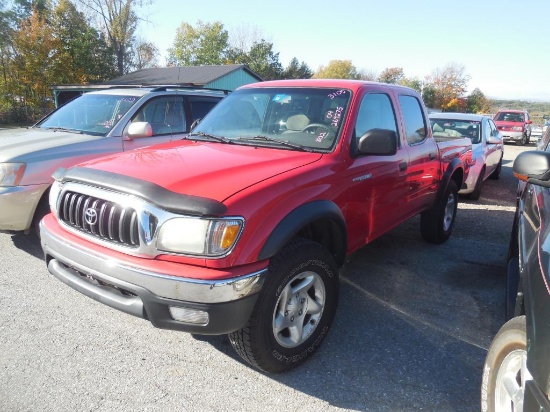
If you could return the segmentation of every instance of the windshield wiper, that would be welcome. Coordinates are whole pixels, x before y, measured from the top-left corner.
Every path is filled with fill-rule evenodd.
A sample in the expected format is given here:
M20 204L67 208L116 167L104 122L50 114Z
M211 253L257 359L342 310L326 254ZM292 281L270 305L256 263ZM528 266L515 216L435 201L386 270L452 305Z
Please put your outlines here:
M66 128L62 127L46 127L46 129L56 131L64 132L68 132L80 134L83 134L83 132L79 130Z
M312 152L313 150L308 147L302 145L297 143L294 143L288 140L284 140L273 138L263 135L255 135L257 136L245 137L239 137L238 140L249 141L256 141L260 140L263 141L276 143L284 146L305 151Z
M214 135L202 132L198 132L194 133L190 133L183 139L189 138L192 136L198 136L203 137L221 142L231 144L229 143L234 143L232 140L225 137L221 136Z

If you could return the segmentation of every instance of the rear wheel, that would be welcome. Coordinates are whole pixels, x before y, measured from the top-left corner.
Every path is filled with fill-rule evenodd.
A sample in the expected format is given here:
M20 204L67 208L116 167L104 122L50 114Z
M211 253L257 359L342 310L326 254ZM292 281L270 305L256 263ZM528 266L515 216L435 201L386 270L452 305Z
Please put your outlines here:
M337 267L329 251L319 244L305 239L298 239L291 243L270 260L268 274L254 310L247 324L244 328L229 335L231 344L240 356L252 365L266 372L282 372L296 367L312 355L318 348L330 329L336 310L338 300L339 284Z
M485 168L483 168L480 173L477 180L473 191L467 195L468 198L472 200L478 200L481 194L481 192L483 184L483 178L485 174Z
M458 190L455 182L450 179L442 197L436 200L436 204L429 210L421 214L421 233L424 239L431 243L443 243L450 237L456 216L458 200Z
M481 408L482 412L493 411L523 411L523 398L526 381L532 379L526 365L527 358L526 345L526 326L525 315L510 320L499 330L490 347L484 365L481 389Z

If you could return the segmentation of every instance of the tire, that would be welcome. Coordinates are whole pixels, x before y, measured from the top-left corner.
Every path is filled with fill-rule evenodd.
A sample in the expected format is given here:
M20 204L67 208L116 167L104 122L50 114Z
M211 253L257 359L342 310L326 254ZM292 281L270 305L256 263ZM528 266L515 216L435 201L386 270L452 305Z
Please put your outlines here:
M481 390L481 412L506 411L523 411L523 396L526 380L532 379L525 366L527 354L526 349L526 325L525 316L521 316L512 319L503 325L495 337L488 351L483 370Z
M502 160L503 162L502 156L496 168L491 174L489 177L489 178L493 180L497 180L500 178L502 167Z
M483 184L484 181L483 178L485 174L485 168L483 168L480 173L477 180L473 191L467 195L467 198L471 200L478 200L480 197Z
M40 240L40 232L39 223L46 215L50 213L49 198L49 191L46 191L39 202L36 209L31 226L32 230Z
M458 190L455 182L450 179L442 197L436 200L436 204L429 210L421 214L421 235L427 242L439 244L444 242L450 237L455 220L457 211L458 197Z
M516 140L516 145L520 146L524 146L527 142L528 141L526 136L524 135L523 134L521 140Z
M230 342L238 354L246 361L262 371L275 373L289 370L299 365L311 356L319 347L329 330L335 315L338 301L339 289L338 269L329 251L318 243L303 239L298 239L293 241L271 259L268 269L268 274L257 302L250 319L245 327L229 335Z

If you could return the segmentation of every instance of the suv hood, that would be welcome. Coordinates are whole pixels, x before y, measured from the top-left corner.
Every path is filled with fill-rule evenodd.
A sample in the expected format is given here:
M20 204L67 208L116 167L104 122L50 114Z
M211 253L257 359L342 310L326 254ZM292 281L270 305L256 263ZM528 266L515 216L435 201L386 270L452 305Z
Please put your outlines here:
M191 195L213 199L221 202L239 191L271 177L316 161L321 158L323 154L288 150L218 143L178 141L96 159L80 164L79 166L97 169L127 176L150 182L177 193Z
M31 128L15 128L15 129L0 130L0 162L11 161L26 161L25 155L43 150L72 144L100 138L101 136L96 136L74 132L56 131L51 129Z

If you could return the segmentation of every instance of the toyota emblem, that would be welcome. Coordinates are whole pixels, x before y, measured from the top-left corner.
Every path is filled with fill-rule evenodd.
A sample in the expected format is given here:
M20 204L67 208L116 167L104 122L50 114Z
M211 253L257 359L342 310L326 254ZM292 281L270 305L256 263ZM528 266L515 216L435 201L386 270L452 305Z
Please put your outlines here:
M93 208L87 208L85 212L85 222L91 226L96 224L97 222L97 211Z

